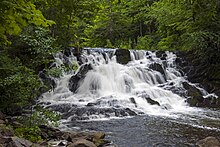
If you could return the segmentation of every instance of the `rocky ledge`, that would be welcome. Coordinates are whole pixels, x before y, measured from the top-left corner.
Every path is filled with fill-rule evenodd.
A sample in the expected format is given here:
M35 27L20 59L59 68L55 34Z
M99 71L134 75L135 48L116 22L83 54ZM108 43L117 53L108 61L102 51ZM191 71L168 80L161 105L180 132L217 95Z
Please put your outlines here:
M44 125L39 126L40 130L40 135L42 139L40 142L36 142L34 143L30 141L23 138L21 138L15 135L14 128L18 127L22 127L22 124L19 123L15 121L12 121L11 117L5 117L0 111L0 147L53 147L60 147L58 146L67 147L114 147L114 145L112 145L110 141L106 140L105 139L105 133L101 132L78 132L70 131L72 132L62 131L56 128L51 127Z

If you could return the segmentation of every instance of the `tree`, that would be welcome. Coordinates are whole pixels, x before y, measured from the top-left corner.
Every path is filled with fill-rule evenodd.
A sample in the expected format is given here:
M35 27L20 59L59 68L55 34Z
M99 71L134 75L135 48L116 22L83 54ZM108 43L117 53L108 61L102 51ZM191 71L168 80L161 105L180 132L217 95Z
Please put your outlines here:
M58 44L65 48L73 45L74 46L78 46L83 42L86 37L84 32L85 28L89 26L90 25L97 8L96 1L97 0L47 0L45 1L35 1L35 3L39 9L41 9L46 18L49 19L53 20L57 23L56 24L50 28L54 37L57 38L57 44Z
M161 38L160 42L158 43L158 47L165 50L170 49L175 49L179 48L184 49L191 49L198 45L199 39L203 33L211 32L215 32L219 26L219 18L217 18L216 4L216 0L206 0L202 1L196 0L160 0L162 1L156 2L152 5L150 12L149 10L149 15L152 19L156 19L157 22L158 34L160 34Z
M1 0L0 3L0 14L1 12L0 19L0 45L2 46L7 44L8 42L9 44L8 36L11 35L17 35L22 31L22 27L23 28L30 24L47 27L48 26L54 24L54 22L52 21L46 20L40 11L36 9L34 4L29 1L19 0L15 1L11 0Z

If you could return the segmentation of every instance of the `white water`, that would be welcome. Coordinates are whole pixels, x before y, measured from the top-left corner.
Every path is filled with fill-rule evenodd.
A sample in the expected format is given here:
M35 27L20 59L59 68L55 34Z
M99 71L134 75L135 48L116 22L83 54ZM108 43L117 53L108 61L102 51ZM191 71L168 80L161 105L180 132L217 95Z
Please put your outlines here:
M183 82L187 82L191 85L197 86L195 84L189 83L176 67L175 61L176 55L171 52L165 52L166 56L163 60L157 57L155 52L145 51L130 51L132 60L126 65L122 65L116 62L115 51L114 49L109 50L101 49L88 49L83 51L82 57L81 57L83 64L92 64L93 69L88 72L85 78L81 81L76 93L71 92L68 87L70 78L79 71L64 73L62 77L56 80L57 86L54 90L44 93L40 101L49 106L53 105L70 104L77 108L86 108L88 104L94 104L93 108L99 109L104 108L124 109L128 108L138 114L145 114L175 117L175 114L190 114L200 110L195 108L189 107L186 102L186 97L182 97L168 89L176 88L183 93L186 92L182 85ZM72 56L64 58L63 54L58 54L56 57L56 62L57 66L61 66L64 61L71 65L76 63L76 57ZM103 113L98 112L87 116L91 119L102 119L107 117ZM163 74L150 68L155 63L159 65L163 68ZM159 103L161 106L150 104L145 98L149 98ZM203 89L199 88L201 90L205 98L209 94ZM116 117L116 116L112 111L107 118Z

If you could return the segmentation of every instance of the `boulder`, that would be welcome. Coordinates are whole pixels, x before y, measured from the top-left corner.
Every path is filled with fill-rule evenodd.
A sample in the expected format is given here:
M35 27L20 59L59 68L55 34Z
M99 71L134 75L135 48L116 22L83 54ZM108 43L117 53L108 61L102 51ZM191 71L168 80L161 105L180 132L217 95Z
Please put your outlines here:
M121 64L126 64L130 61L131 61L130 51L126 49L117 49L115 53L117 62Z
M196 146L201 147L220 147L220 143L217 138L210 136L208 137L204 138L206 139L199 140L196 144Z
M74 94L77 90L79 85L79 82L85 78L86 74L88 71L93 69L91 64L85 64L81 66L76 74L70 78L69 82L69 86L70 92L71 90Z
M85 139L80 139L75 142L69 145L68 147L97 147L94 143Z
M92 138L99 139L104 139L105 137L105 133L103 132L94 132L92 136L94 137Z

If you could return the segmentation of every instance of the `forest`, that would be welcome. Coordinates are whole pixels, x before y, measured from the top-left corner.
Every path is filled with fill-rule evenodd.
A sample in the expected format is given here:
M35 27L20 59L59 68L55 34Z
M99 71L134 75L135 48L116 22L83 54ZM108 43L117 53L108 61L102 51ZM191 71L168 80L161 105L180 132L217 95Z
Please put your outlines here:
M74 47L78 49L85 47L95 47L116 48L142 50L164 50L190 52L200 59L201 63L207 64L210 69L207 73L212 75L215 82L220 79L220 39L220 0L0 0L0 90L1 94L0 103L0 111L9 115L17 115L18 111L33 104L35 99L42 93L50 89L48 82L43 82L39 76L39 72L44 70L48 74L59 75L60 70L50 66L50 63L54 61L53 55L58 52L62 52L66 49Z

